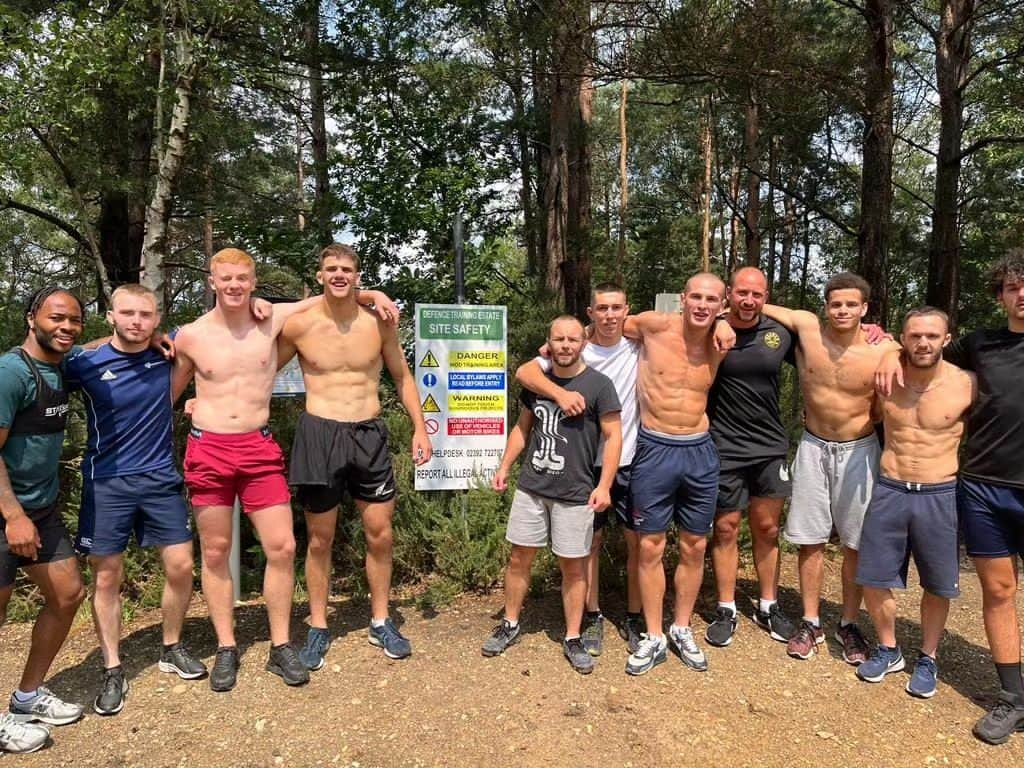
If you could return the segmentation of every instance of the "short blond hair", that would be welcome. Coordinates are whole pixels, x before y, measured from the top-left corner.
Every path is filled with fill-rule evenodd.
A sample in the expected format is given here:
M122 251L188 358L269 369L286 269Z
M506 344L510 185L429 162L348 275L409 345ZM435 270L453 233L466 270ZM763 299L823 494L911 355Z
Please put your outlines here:
M227 264L248 267L255 273L255 263L252 257L243 250L235 248L224 248L217 252L210 260L209 265L211 269L218 264Z
M128 283L117 287L112 293L110 302L112 307L116 302L117 298L122 295L128 295L146 297L150 299L156 308L158 303L157 298L154 292L146 287L136 283Z

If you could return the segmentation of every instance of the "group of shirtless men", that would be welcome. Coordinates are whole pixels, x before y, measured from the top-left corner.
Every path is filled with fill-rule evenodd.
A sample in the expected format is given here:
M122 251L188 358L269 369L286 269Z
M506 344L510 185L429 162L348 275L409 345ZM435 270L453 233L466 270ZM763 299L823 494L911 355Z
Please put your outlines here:
M974 332L950 344L947 316L930 307L907 313L899 344L861 326L871 288L855 274L838 274L825 285L825 325L812 313L769 305L766 278L755 267L735 271L728 286L711 273L696 274L685 285L680 314L630 313L624 290L610 283L593 289L589 328L564 315L550 324L546 355L519 367L523 407L491 486L503 492L514 461L524 456L506 532L513 549L505 576L505 618L483 645L484 656L498 655L520 638L519 620L534 555L549 542L561 565L566 628L563 650L574 670L589 673L603 648L597 560L609 512L622 524L627 547L627 613L619 628L629 647L626 673L639 676L666 660L670 645L690 669L708 669L691 627L709 532L719 601L704 640L727 647L737 629L737 537L741 513L748 512L760 592L752 618L796 658L809 659L826 638L818 613L826 547L834 528L842 546L843 607L835 636L860 679L877 683L906 664L895 636L895 588L905 588L911 553L923 586L921 650L906 688L913 696L932 697L937 686L937 653L951 597L958 595L958 520L981 581L985 627L1001 686L996 704L973 728L982 740L1001 744L1024 723L1024 695L1015 604L1017 555L1024 551L1024 405L1012 395L1015 375L1024 368L1024 251L1013 251L992 268L992 291L1009 315L1007 329ZM0 751L30 752L48 743L48 728L80 719L84 707L61 700L42 684L85 594L74 551L87 555L94 574L93 612L105 669L94 711L117 714L129 689L118 655L123 554L130 536L160 551L165 574L161 670L191 680L208 674L180 641L192 589L192 533L174 461L171 408L193 377L197 386L183 470L200 536L202 587L218 643L209 685L217 692L234 688L239 665L228 560L236 496L256 529L266 557L264 588L272 642L266 667L290 685L305 684L329 651L327 612L332 547L339 503L347 491L361 514L367 545L366 567L371 596L369 640L392 659L410 656L411 646L388 617L395 482L377 393L384 364L413 423L412 460L419 465L432 456L416 390L396 335L397 309L383 293L358 290L359 257L347 246L333 245L321 252L317 277L324 295L282 306L250 301L256 276L252 258L233 248L219 252L210 263L216 307L176 333L171 361L152 339L160 319L154 295L137 285L116 290L107 316L114 336L85 348L75 346L85 314L77 297L57 287L37 292L27 309L27 340L0 360L0 623L20 567L45 598L20 682L0 720ZM73 549L56 508L58 466L70 390L83 391L88 431L78 529ZM307 392L286 478L284 456L266 425L275 371L297 353ZM290 643L295 551L289 484L305 511L310 627L301 650ZM783 360L796 363L804 395L804 430L789 477L788 445L779 410L779 373ZM779 529L784 500L793 495L784 535L798 547L802 619L794 623L778 606ZM674 521L679 543L673 622L663 633L666 532ZM872 652L855 622L864 599L880 642ZM958 448L967 424L966 458L957 483ZM876 422L884 424L884 451L876 436Z

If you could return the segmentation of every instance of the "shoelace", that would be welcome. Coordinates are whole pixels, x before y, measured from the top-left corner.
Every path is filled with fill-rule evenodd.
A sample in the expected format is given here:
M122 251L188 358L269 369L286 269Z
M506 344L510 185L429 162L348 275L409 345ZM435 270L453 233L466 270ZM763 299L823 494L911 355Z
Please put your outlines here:
M658 640L649 636L645 636L640 642L635 655L641 657L653 656L660 648L660 644Z
M319 633L314 636L311 645L311 650L318 655L322 655L328 646L329 640L328 636Z
M794 641L799 642L801 641L809 643L811 648L814 653L818 653L818 648L814 633L813 628L806 624L801 625L793 639Z
M683 649L687 653L695 654L700 653L691 630L690 632L681 632L676 635L674 639Z
M122 687L121 683L122 675L114 672L107 672L104 677L103 688L103 693L119 693Z

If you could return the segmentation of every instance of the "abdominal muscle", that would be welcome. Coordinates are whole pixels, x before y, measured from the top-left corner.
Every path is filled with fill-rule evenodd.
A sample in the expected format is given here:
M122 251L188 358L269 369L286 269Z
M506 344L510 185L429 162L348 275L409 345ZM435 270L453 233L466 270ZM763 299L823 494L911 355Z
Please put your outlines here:
M379 366L375 366L374 375L370 376L364 371L333 371L328 373L310 372L303 371L306 388L306 411L312 415L341 422L357 422L375 418L380 414L379 385Z

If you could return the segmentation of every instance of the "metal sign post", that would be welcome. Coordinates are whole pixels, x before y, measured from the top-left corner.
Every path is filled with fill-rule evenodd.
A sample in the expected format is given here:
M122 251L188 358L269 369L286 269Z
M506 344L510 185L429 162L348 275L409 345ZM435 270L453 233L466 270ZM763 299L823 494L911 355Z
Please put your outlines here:
M240 519L241 509L239 500L236 496L233 507L232 518L231 548L229 558L229 567L233 585L234 603L240 603L241 593L240 570Z

